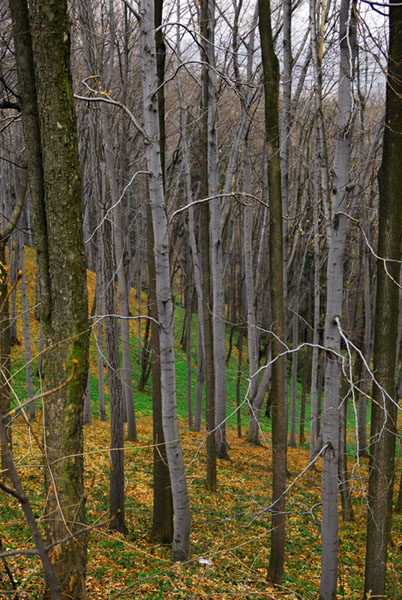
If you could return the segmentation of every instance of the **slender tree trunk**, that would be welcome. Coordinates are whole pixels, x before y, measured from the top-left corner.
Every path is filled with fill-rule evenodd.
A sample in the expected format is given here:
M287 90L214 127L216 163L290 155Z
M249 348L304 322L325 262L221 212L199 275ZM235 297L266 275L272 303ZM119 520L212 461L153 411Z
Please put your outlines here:
M9 283L5 249L6 245L6 241L0 240L0 347L1 351L0 364L0 411L2 416L8 414L10 407L11 392L9 383L10 371L10 356L11 350L10 331L9 324L10 320L9 309ZM6 421L5 431L7 436L8 444L10 448L12 443L11 424ZM2 453L2 468L8 476L4 453Z
M105 288L104 292L106 316L105 321L105 333L110 412L110 461L109 484L109 503L110 521L109 528L115 530L124 532L126 530L125 517L124 468L124 434L123 411L123 393L119 365L119 359L118 336L116 316L117 312L117 301L114 281L115 269L113 248L111 224L109 220L105 219L102 227L103 231L103 241L105 249L103 256L103 263Z
M395 507L395 511L398 515L399 514L402 512L402 473L400 477L400 478L398 495Z
M238 339L237 343L238 353L238 366L236 382L236 406L237 410L236 414L237 430L238 439L242 437L241 411L240 405L241 407L240 389L241 383L243 376L242 368L243 352L243 344L244 330L242 325L240 325Z
M26 277L24 255L24 243L23 234L20 234L21 239L19 249L19 266L21 273L21 283L20 281L23 318L24 352L25 362L27 399L32 398L34 394L33 385L32 360L30 337L29 316L29 311L27 294ZM35 419L35 405L34 401L29 404L29 415L30 419Z
M192 314L192 290L189 289L188 283L187 282L186 295L186 352L187 374L187 407L188 425L191 430L193 427L193 416L192 393L192 354L191 350ZM189 257L188 246L187 248L187 260ZM190 261L186 260L187 264Z
M124 236L125 226L125 217L120 199L117 179L114 166L114 146L108 110L104 105L101 110L102 120L102 128L107 176L111 198L111 206L115 207L112 212L114 224L112 241L115 254L115 263L117 275L119 292L120 329L121 345L121 370L123 401L123 413L127 418L127 439L131 441L137 440L133 393L130 347L129 292L127 274L125 266L125 253L126 253ZM110 89L113 75L115 34L113 0L109 0L109 26L111 33L111 40L107 68L107 74L104 84L106 90Z
M168 227L165 204L160 156L158 105L156 91L158 84L156 61L154 8L152 0L143 0L140 4L141 67L142 73L144 124L146 139L146 158L149 175L149 193L152 216L156 279L156 290L159 327L162 401L162 417L173 498L174 516L175 514L172 557L175 561L186 561L190 552L190 513L186 479L177 420L175 361L174 352L173 304L171 295L170 278Z
M161 372L159 358L160 350L159 327L153 320L151 326L151 339L150 346L151 354L153 418L153 430L154 452L153 463L154 467L153 480L153 523L150 537L152 541L170 544L173 540L173 501L167 454L163 428L162 409ZM160 156L163 181L165 181L165 147L166 143L165 122L165 96L163 83L165 74L165 56L166 52L163 33L161 28L155 34L157 71L159 84L158 97L160 140ZM151 302L151 315L156 321L158 317L154 247L154 238L152 224L152 212L149 203L147 209L147 240L149 287L149 298ZM155 0L155 27L159 28L162 22L163 0Z
M299 444L302 449L305 443L305 434L306 414L307 392L309 380L308 374L311 367L311 352L309 347L306 347L304 354L303 361L302 383L301 400L300 414L299 435Z
M150 537L151 541L167 544L171 543L173 539L173 505L172 494L162 417L162 405L161 372L159 357L160 353L159 328L155 321L151 321L151 339L150 348L152 379L153 432L153 519ZM147 233L148 267L150 316L157 321L158 313L156 303L156 280L154 250L154 239L152 227L152 218L151 209L148 203L147 208L148 224Z
M270 234L269 245L270 265L275 265L270 272L270 283L272 318L272 328L274 335L272 342L272 356L275 361L272 367L272 435L273 457L273 503L270 559L268 568L267 579L273 583L281 584L284 568L285 544L285 498L283 493L286 485L287 423L287 397L285 385L286 358L277 358L285 348L281 342L285 337L285 323L283 273L282 197L281 196L281 177L279 155L279 127L278 106L279 84L279 65L274 50L272 37L270 0L259 0L259 27L261 40L264 81L266 149L270 208Z
M350 478L347 462L347 441L346 437L347 431L347 411L348 397L350 392L348 382L343 378L341 386L341 392L339 412L339 463L338 467L339 477L339 488L342 505L342 517L343 521L352 521L354 518L353 508L351 499Z
M389 49L385 123L382 162L378 177L380 194L378 255L395 262L377 262L377 294L374 351L374 371L376 379L373 390L370 442L370 463L366 557L364 592L364 599L368 594L380 596L385 594L387 552L391 522L396 428L395 377L395 351L397 338L399 293L397 285L391 280L390 274L397 282L399 275L401 252L402 219L401 202L401 173L394 168L402 158L402 115L400 109L400 100L402 92L402 6L391 1L389 21Z
M104 322L102 317L103 313L103 259L102 257L103 253L101 241L101 228L98 231L98 248L96 256L96 312L97 316L96 333L97 361L98 384L99 404L100 415L101 421L106 421L106 415L104 385L104 360L103 347L104 329L103 324Z
M322 522L321 526L322 542L320 596L320 600L335 600L337 588L338 539L338 471L339 449L339 395L341 375L340 348L340 328L342 321L344 255L346 242L347 220L345 213L348 208L350 148L353 123L351 89L356 42L355 35L355 8L350 6L349 0L342 0L340 15L340 61L337 128L338 130L335 151L330 239L327 272L327 305L324 346L328 348L326 365L323 422L323 443L324 447L322 463Z
M210 210L207 203L203 203L200 207L201 272L202 276L203 315L204 331L204 347L206 386L206 413L207 439L207 488L212 491L216 489L216 455L215 432L215 385L216 381L215 373L213 320L212 315L213 303L211 257L210 248ZM201 170L201 180L200 193L202 197L208 197L209 191L208 147L209 143L208 137L209 117L209 83L208 66L204 65L202 71L202 108L203 112L201 138L202 149ZM206 46L209 42L209 0L203 0L201 4L201 32ZM204 60L208 61L209 54L205 50Z

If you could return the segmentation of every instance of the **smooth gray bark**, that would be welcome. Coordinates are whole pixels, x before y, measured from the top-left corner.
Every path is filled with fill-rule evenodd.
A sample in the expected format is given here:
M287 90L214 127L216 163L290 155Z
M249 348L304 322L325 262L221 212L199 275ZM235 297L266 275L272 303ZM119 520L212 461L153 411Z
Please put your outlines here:
M172 559L176 561L184 561L188 559L190 551L190 513L186 479L179 435L177 415L173 317L173 305L170 285L169 236L164 194L160 155L158 105L156 92L158 85L156 62L154 8L152 0L142 0L139 7L140 34L141 40L141 72L143 95L143 112L144 120L146 161L149 174L149 197L151 206L155 248L156 285L158 316L160 327L160 356L162 399L162 418L172 489L174 513L175 517L172 554Z
M347 210L350 178L349 174L351 139L353 123L351 85L356 42L355 35L355 13L348 0L342 0L339 20L340 63L338 97L337 136L333 172L333 183L328 264L327 265L327 303L324 344L327 349L327 360L325 372L325 381L323 425L322 494L322 521L321 528L322 542L320 600L335 600L337 588L338 541L338 470L339 448L339 396L341 376L341 341L339 328L342 323L343 288L344 257L348 222L345 214Z

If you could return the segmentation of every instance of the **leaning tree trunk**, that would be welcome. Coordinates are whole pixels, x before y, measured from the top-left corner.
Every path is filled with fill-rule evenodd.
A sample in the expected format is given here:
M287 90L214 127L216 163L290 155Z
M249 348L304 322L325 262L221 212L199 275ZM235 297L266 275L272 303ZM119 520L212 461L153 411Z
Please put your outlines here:
M325 382L323 424L322 495L322 521L321 528L322 542L320 600L335 600L337 584L338 538L338 469L339 447L339 396L341 377L341 361L340 357L341 343L340 331L342 314L344 257L347 228L347 218L345 214L348 204L350 151L353 120L351 83L353 75L352 71L356 44L355 37L355 9L350 4L349 0L342 0L340 15L340 64L338 102L337 133L334 166L332 206L327 274L327 305L324 346L328 349L325 373Z
M190 513L186 478L178 428L176 396L176 377L175 372L173 304L170 285L169 236L164 194L162 172L160 158L160 149L157 90L158 84L155 41L154 10L153 0L143 0L140 4L139 19L140 23L142 84L143 90L143 106L147 169L149 173L149 194L152 216L156 278L156 290L159 326L162 400L162 418L172 490L174 513L174 528L172 558L177 561L187 560L190 552Z
M402 190L401 171L395 168L402 159L402 116L400 108L400 100L402 92L402 8L399 4L391 2L389 22L390 30L386 108L382 164L378 175L380 196L378 255L390 260L383 263L380 259L377 263L377 294L374 351L374 371L376 379L373 390L370 442L370 464L367 535L364 599L370 591L372 596L384 596L388 544L391 524L396 427L395 378L395 353L398 324L398 287L394 281L398 281L400 264L402 224L401 199Z
M270 283L273 337L272 344L272 357L275 361L272 366L272 383L271 387L272 405L273 492L272 513L271 548L267 579L273 583L281 584L284 568L285 536L285 501L284 492L286 484L287 424L287 402L285 382L286 358L280 356L284 349L283 343L285 336L285 322L283 278L283 250L281 177L279 155L279 122L278 111L279 89L279 64L274 51L271 24L270 0L259 0L259 25L261 41L264 81L266 149L270 211L270 230L269 247L270 265L275 265L270 272Z

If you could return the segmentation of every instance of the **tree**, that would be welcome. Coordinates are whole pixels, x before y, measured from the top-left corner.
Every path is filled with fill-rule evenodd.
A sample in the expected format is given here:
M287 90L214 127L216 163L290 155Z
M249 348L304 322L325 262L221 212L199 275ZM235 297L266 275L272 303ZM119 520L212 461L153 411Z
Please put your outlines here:
M386 95L386 109L382 163L378 174L379 188L379 212L378 255L384 259L377 259L377 289L375 337L374 342L374 365L375 381L373 391L370 440L370 460L364 598L385 595L387 552L391 522L397 407L395 400L395 351L397 343L399 290L397 284L400 268L402 224L401 197L401 173L394 168L402 159L402 117L400 109L402 90L402 6L391 0L389 18L389 47Z
M328 260L327 267L327 302L324 343L328 350L326 360L323 423L322 495L322 517L321 532L322 542L320 600L332 600L336 599L338 548L338 471L339 449L339 398L341 378L341 337L340 328L342 324L344 261L347 227L347 214L349 198L351 137L353 128L352 91L353 68L356 49L355 10L348 0L342 0L339 21L340 69L339 67L337 133L333 172L332 198Z
M272 401L272 432L273 476L271 550L267 578L274 583L281 583L284 569L285 529L285 501L284 492L286 484L287 424L287 398L285 384L285 356L280 356L284 348L282 341L285 337L285 325L283 275L282 199L281 192L281 176L279 154L279 120L278 113L279 91L279 64L273 48L270 0L259 0L259 26L261 41L264 84L266 152L269 198L270 203L269 230L270 291L271 295L273 340L272 345L272 360L273 358L271 391Z
M46 455L45 475L47 492L46 525L49 541L54 542L79 529L85 521L85 507L83 481L83 444L82 427L83 403L88 371L88 312L86 282L86 266L82 228L82 206L81 183L78 155L75 111L73 99L70 63L70 30L66 2L62 0L45 5L35 0L28 5L24 0L10 0L22 109L22 113L30 183L34 203L35 223L35 236L41 280L41 318L45 336L44 389L53 391L44 403ZM54 567L60 586L62 598L85 599L86 536L82 535L79 540L73 538L61 546ZM73 360L76 365L75 377L70 377Z
M211 240L210 209L206 201L200 206L200 222L202 293L202 320L204 327L203 337L204 343L206 394L207 455L207 488L212 491L216 489L216 455L215 432L216 390L216 379L214 354L215 352L213 322L212 311L213 301L211 253L210 248ZM214 109L210 95L212 88L208 65L211 53L215 49L208 49L211 34L210 27L214 5L208 0L203 0L201 4L201 31L203 38L202 44L205 49L203 56L205 63L202 69L202 107L203 113L201 135L202 152L201 161L201 184L200 189L201 195L205 198L209 197L210 181L210 162L209 139L210 129L213 125L213 116L210 112ZM216 144L215 136L212 143Z
M20 216L24 205L27 187L27 178L24 176L24 182L21 188L12 214L6 226L0 232L0 345L1 350L0 363L0 414L5 415L9 412L11 395L10 384L9 380L11 373L10 355L11 345L9 324L10 320L9 309L9 274L7 269L6 254L6 245L9 237L17 225ZM8 446L11 447L12 440L11 429L11 424L7 423L4 430L8 440ZM2 465L7 475L7 466L2 452ZM17 286L19 278L15 284Z
M158 314L156 300L156 281L154 247L154 238L152 224L152 213L148 203L147 208L147 247L150 314L153 319L151 323L151 339L150 343L152 379L153 440L154 445L153 452L153 520L150 540L162 543L172 543L173 537L173 503L162 417L162 403L161 374L159 358L160 352L159 328L157 322ZM165 179L165 99L163 82L165 73L165 48L163 32L161 28L163 7L163 0L155 0L155 26L157 30L155 38L157 57L157 70L159 86L158 98L161 157L161 165L163 180Z
M168 231L160 156L160 146L157 90L158 86L155 39L155 24L153 0L144 0L140 6L140 11L137 17L139 21L141 34L141 45L144 129L145 136L147 169L149 174L149 199L151 208L154 239L156 293L159 327L160 358L162 401L162 419L173 498L174 522L172 557L173 561L183 561L188 559L190 551L190 513L186 479L179 435L177 417L173 317L173 303L171 294Z

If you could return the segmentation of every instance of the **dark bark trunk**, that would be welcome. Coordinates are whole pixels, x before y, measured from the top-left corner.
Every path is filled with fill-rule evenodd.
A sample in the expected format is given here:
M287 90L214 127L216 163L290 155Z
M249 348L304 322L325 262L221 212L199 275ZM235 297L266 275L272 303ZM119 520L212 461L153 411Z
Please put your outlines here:
M273 339L272 344L272 360L273 358L271 391L272 403L272 440L273 462L273 505L271 539L271 548L267 579L273 583L280 584L282 580L284 569L285 543L285 498L283 494L286 485L287 439L287 396L285 387L286 361L284 357L275 360L284 348L281 342L285 337L285 323L283 273L282 197L281 196L281 178L279 156L279 126L278 107L279 85L279 63L274 51L272 36L270 0L259 0L259 27L261 40L264 81L266 149L270 210L269 225L270 234L269 243L270 266L276 265L270 270L270 283Z
M400 100L402 92L402 7L391 2L389 21L390 33L384 138L382 164L378 175L380 196L378 255L396 262L377 262L377 295L374 349L374 371L377 383L373 387L370 444L369 506L368 513L364 599L368 594L382 596L385 591L387 552L391 524L396 426L395 379L395 351L397 339L399 294L397 285L391 280L390 275L397 281L399 276L399 262L401 255L401 239L402 227L401 194L402 187L401 172L394 167L402 161L402 114L400 108Z
M123 398L122 382L120 373L117 320L115 315L117 314L117 298L114 280L115 270L111 224L106 218L103 223L103 240L105 251L103 255L104 282L107 282L104 292L105 310L107 315L105 319L105 332L108 386L109 390L110 418L110 461L109 484L109 495L110 529L126 532L125 516L124 469L124 445Z
M210 244L210 209L207 202L200 205L200 230L203 309L206 394L207 455L207 488L212 491L216 489L216 455L215 432L215 373L213 331L213 320L212 316L213 302L211 283L212 278ZM202 108L203 114L201 132L202 155L201 164L201 182L200 191L201 197L208 197L209 187L208 154L208 94L209 90L208 77L208 68L205 64L202 71ZM201 4L201 32L205 39L205 43L208 43L209 0L203 0ZM204 60L208 61L208 52L205 52Z
M354 513L351 498L351 491L349 483L350 479L347 463L347 448L346 444L347 422L347 402L350 391L348 382L343 379L341 386L341 393L339 413L339 462L338 466L339 484L339 488L342 506L342 517L343 521L352 521L354 518Z
M8 272L6 264L6 254L5 250L6 242L2 240L0 243L0 347L1 351L0 362L0 414L5 415L9 412L10 408L11 391L8 381L10 373L10 359L11 345L9 323L10 319L9 314L8 281ZM10 449L12 443L11 424L6 421L5 428ZM5 457L2 452L2 462L3 478L8 478L7 466L5 462Z
M22 105L24 131L35 217L34 229L41 280L41 316L45 337L44 364L44 390L57 390L44 402L44 420L49 425L46 429L46 478L47 490L46 523L48 535L51 541L65 537L67 522L69 532L73 532L85 524L85 509L83 479L83 450L82 427L83 399L87 379L88 363L88 313L86 283L85 257L82 229L82 206L81 183L77 144L76 123L70 68L70 36L67 3L63 1L49 5L44 12L42 2L30 1L32 44L31 44L27 3L14 0L10 5L13 15L15 41L21 44L16 49L17 67ZM77 600L85 598L86 536L81 536L79 542L73 538L62 546L54 567L60 583L62 598L72 597ZM70 378L73 360L76 364L75 376ZM57 347L57 352L45 350Z

